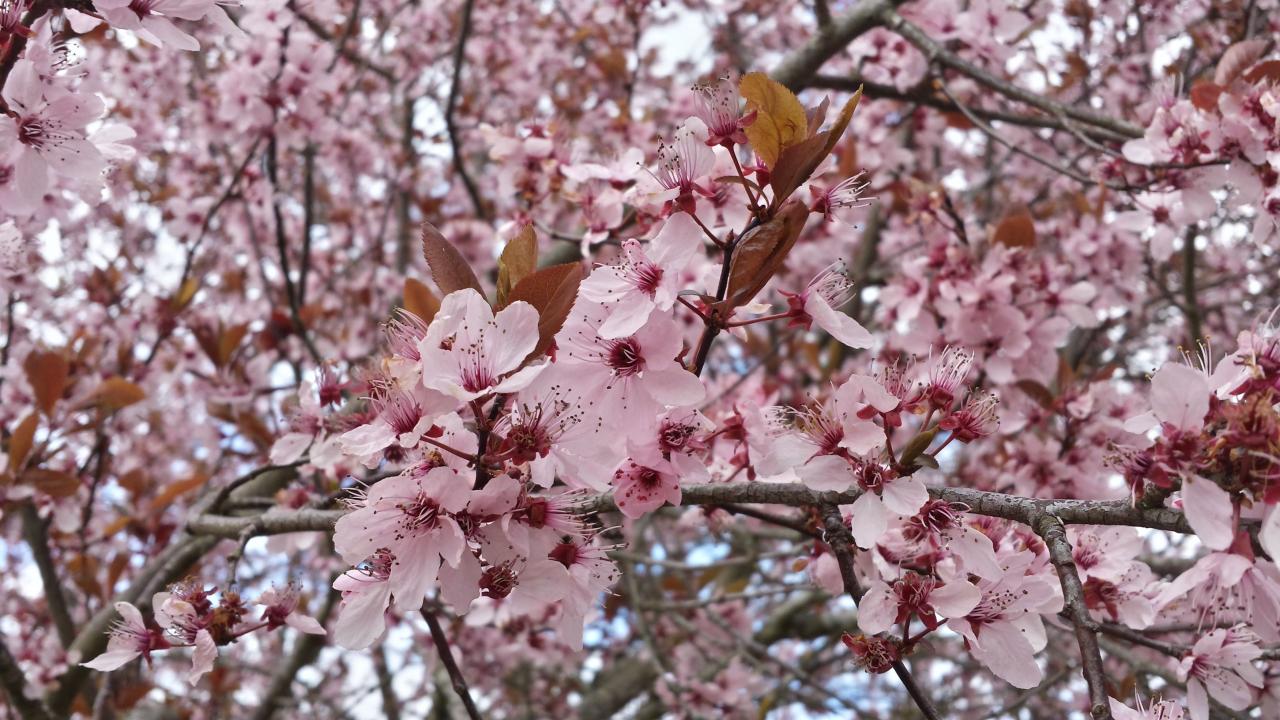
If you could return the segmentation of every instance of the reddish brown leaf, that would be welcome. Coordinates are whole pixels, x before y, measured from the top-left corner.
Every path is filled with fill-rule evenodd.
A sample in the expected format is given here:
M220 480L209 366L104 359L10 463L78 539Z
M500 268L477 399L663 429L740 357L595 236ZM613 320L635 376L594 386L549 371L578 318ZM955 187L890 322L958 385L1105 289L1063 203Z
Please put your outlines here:
M1268 44L1266 40L1256 38L1235 43L1225 51L1217 64L1213 78L1214 83L1221 86L1229 85L1233 80L1239 77L1264 54Z
M498 263L497 292L497 306L502 308L513 287L536 269L538 253L536 234L532 225L526 224L515 237L508 242L500 256Z
M460 252L430 223L424 223L422 236L424 257L441 292L445 295L464 288L472 288L483 295L483 290L474 272Z
M28 380L32 387L37 407L47 416L51 415L57 402L61 398L67 383L69 372L69 363L61 353L34 351L27 355L23 364Z
M583 276L581 263L566 263L541 269L527 276L513 288L508 298L510 302L525 301L539 311L539 343L529 358L535 358L547 351L555 335L563 325L576 297L578 288Z
M1018 208L1004 216L997 225L992 236L992 242L1015 248L1029 248L1034 246L1036 242L1036 233L1033 220L1027 208Z
M10 477L16 476L25 463L34 443L34 435L37 428L38 420L36 413L31 413L18 424L9 438L8 451L8 473Z
M851 121L852 116L863 95L863 86L860 86L846 102L836 120L828 132L828 140L823 156L829 154L840 140Z
M412 278L406 278L404 282L403 297L404 308L429 324L434 317L440 306L440 301L424 283Z
M151 502L149 508L149 514L156 514L163 510L179 497L203 486L208 481L209 476L199 471L190 476L167 485Z
M828 133L824 132L808 138L796 144L783 149L770 174L770 184L773 189L776 202L782 202L789 198L796 188L806 181L812 173L827 155Z
M1243 77L1246 82L1252 84L1257 83L1264 80L1273 84L1280 83L1280 60L1270 60L1258 64L1246 72Z
M57 498L64 498L73 496L80 489L80 481L78 477L65 472L41 468L32 468L23 472L20 478L20 482L29 484L44 494Z
M809 211L804 203L794 199L786 202L772 219L743 236L734 247L725 301L721 304L721 311L727 313L733 309L750 302L781 267L803 228Z
M216 364L220 367L224 367L229 364L231 359L248 331L248 323L241 323L222 330L218 339Z
M1043 409L1050 409L1054 402L1054 397L1052 392L1042 384L1033 380L1026 379L1015 382L1016 386L1039 404Z
M1217 110L1218 99L1224 90L1222 86L1206 81L1199 81L1194 83L1189 92L1189 97L1193 105L1204 112L1213 112Z
M145 470L139 468L135 468L117 478L117 483L132 494L137 495L146 490L150 485L150 480Z
M146 397L146 393L137 385L120 377L110 377L102 382L91 394L85 404L89 406L96 406L108 412L112 412L123 408L141 401Z

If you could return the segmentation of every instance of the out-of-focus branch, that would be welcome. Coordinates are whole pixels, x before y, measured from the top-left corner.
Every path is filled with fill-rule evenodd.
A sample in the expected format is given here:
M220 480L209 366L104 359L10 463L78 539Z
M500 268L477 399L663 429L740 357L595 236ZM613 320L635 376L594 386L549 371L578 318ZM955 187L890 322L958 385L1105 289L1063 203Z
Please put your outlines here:
M278 163L278 149L276 136L273 132L268 139L268 150L266 160L267 175L273 191L271 203L280 268L284 281L287 300L293 327L317 366L323 363L322 357L311 339L306 326L301 317L301 290L295 286L292 278L288 256L288 247L287 236L279 200ZM304 246L309 247L309 242L304 240Z
M263 699L253 716L253 720L270 720L292 697L291 689L293 681L299 670L315 661L326 642L326 636L299 632L293 649L284 664L273 674ZM342 593L332 588L326 597L325 603L317 619L322 626L326 623Z
M1193 223L1186 230L1183 236L1182 271L1183 311L1187 322L1188 348L1194 348L1203 338L1202 315L1199 302L1196 277L1197 251L1195 244L1197 226Z
M379 692L382 700L383 714L386 720L400 720L400 713L399 702L393 686L391 673L387 663L385 645L379 644L372 652L376 676L377 676Z
M1034 529L1046 544L1051 561L1057 571L1063 591L1067 614L1071 618L1080 650L1082 671L1088 686L1090 701L1090 715L1097 720L1111 720L1111 715L1104 668L1097 637L1097 625L1092 619L1085 601L1083 586L1073 559L1071 546L1066 536L1065 525L1053 515L1045 514L1035 522Z
M931 63L936 62L951 68L1003 95L1041 110L1054 117L1065 116L1110 132L1118 139L1137 138L1143 136L1143 129L1129 122L1104 115L1091 110L1057 102L1008 82L965 60L947 50L919 27L901 17L893 7L878 8L879 18L885 25L917 47Z
M855 38L883 22L884 13L892 11L906 0L863 0L846 13L820 26L818 32L809 41L786 57L772 73L773 78L795 92L809 86L818 70L826 61L840 52Z
M833 504L822 505L825 529L825 537L837 561L845 591L853 600L855 604L859 603L865 591L859 585L854 567L852 537L837 506ZM932 702L916 682L909 670L901 660L894 660L892 668L923 716L931 720L938 720L942 717Z
M39 517L38 511L31 502L23 502L21 508L23 533L39 572L45 593L46 604L53 620L60 642L65 649L75 640L75 626L69 612L68 605L48 544L47 523Z
M865 98L897 100L934 108L946 112L962 112L960 106L933 92L928 85L923 83L906 91L900 90L894 86L869 81L857 75L842 76L817 74L810 83L808 87L853 92L862 87ZM1059 119L1043 116L1019 114L1000 110L969 106L969 112L990 121L1026 127L1069 130ZM1090 127L1085 127L1080 130L1087 135L1098 131Z
M337 53L359 67L368 69L389 82L395 82L396 78L392 71L377 64L362 56L347 45L346 39L351 33L352 24L349 22L342 38L335 46ZM292 1L289 6L292 11L308 28L311 32L321 39L332 42L335 40L334 35L315 18L300 10Z
M453 56L453 73L444 118L451 147L452 161L455 171L463 183L477 216L488 221L490 215L476 184L468 172L462 153L463 149L455 119L455 111L461 95L461 80L465 59L465 52L471 29L471 18L474 0L466 0L462 8L459 23L458 37Z
M4 643L0 641L0 684L9 698L10 704L22 720L52 720L53 716L42 702L26 697L25 690L26 683L24 673Z

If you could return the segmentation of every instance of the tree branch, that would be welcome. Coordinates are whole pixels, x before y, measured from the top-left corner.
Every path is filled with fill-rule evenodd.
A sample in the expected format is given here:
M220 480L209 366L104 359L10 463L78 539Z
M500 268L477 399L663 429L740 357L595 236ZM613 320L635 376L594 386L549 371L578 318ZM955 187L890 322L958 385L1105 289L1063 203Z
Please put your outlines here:
M471 696L466 682L454 658L446 635L436 616L425 603L420 609L420 613L427 624L440 659L450 677L453 688L461 700L470 720L484 720Z
M833 504L822 505L825 527L825 538L837 561L845 591L857 605L864 593L857 580L853 562L852 537L837 506ZM929 720L938 720L942 717L932 702L915 681L909 670L901 660L895 660L892 667L895 673L922 714Z
M54 717L40 701L29 698L25 693L26 682L24 673L4 643L0 641L0 684L4 689L9 698L10 704L17 712L18 716L24 720L50 720Z
M1104 668L1097 637L1097 625L1090 616L1084 597L1084 590L1072 554L1072 549L1066 535L1065 526L1057 517L1046 513L1038 518L1033 528L1046 543L1051 561L1057 571L1063 591L1067 612L1073 623L1077 642L1080 648L1082 671L1088 685L1090 701L1090 715L1097 720L1111 720L1111 715Z
M23 502L21 508L23 533L39 572L45 593L46 603L55 626L58 636L63 648L68 648L75 639L75 627L68 608L68 604L48 544L47 523L40 518L37 510L31 502Z
M998 77L948 51L917 26L904 19L891 6L879 9L879 18L885 25L917 47L931 63L938 62L963 74L1007 97L1014 99L1041 110L1055 117L1062 115L1110 132L1118 139L1142 138L1143 129L1131 123L1078 107L1057 102L1017 86Z
M964 505L974 514L1011 520L1029 525L1042 514L1051 513L1068 524L1116 525L1148 528L1188 534L1193 533L1182 511L1169 508L1135 508L1127 501L1028 498L967 488L933 486L928 489L931 497ZM851 504L861 493L858 489L840 493L814 491L799 483L694 484L682 488L682 505L768 504L803 507L827 504ZM196 534L237 539L246 527L256 524L258 533L264 535L311 531L331 531L334 523L348 511L307 509L295 510L272 509L260 515L242 516L199 514L188 522L187 531ZM612 492L588 496L574 506L577 512L590 514L617 510Z
M906 0L863 0L842 16L820 25L818 32L809 41L786 57L772 73L774 79L796 92L810 85L818 69L829 59L841 51L854 39L872 28L882 24L884 13L891 11Z
M461 92L461 78L465 60L465 49L471 30L471 19L474 0L467 0L462 7L459 24L459 34L453 56L453 73L444 117L448 136L452 150L452 164L463 183L477 216L488 221L490 216L476 184L468 172L462 153L463 149L455 119L455 112Z

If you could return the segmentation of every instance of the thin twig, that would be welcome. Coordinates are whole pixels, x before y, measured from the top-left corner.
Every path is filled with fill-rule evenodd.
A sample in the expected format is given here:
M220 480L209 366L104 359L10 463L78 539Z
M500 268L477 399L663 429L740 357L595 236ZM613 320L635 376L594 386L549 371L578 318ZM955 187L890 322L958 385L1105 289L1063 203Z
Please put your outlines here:
M471 29L471 19L474 0L466 0L462 8L459 23L458 39L454 49L452 79L444 117L448 136L450 141L453 166L463 183L477 216L485 220L491 217L474 181L468 173L462 153L463 149L455 119L455 113L461 92L461 78L465 60L465 52Z
M449 643L444 631L435 615L425 603L420 609L420 613L427 624L439 657L450 677L453 688L461 700L471 720L482 720L482 716L471 697L468 686L455 660Z
M825 527L825 538L837 561L845 591L857 605L864 593L857 579L854 565L852 537L837 506L833 504L824 504L822 508ZM923 716L929 720L940 720L941 716L932 702L916 682L909 670L901 660L895 660L892 667L897 676Z

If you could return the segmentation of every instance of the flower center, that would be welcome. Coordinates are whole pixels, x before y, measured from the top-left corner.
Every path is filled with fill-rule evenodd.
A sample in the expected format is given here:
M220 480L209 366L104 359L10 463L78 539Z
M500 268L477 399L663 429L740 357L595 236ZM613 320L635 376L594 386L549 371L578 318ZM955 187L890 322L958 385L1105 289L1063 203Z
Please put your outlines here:
M38 117L28 117L21 120L18 125L18 134L19 142L34 148L42 148L50 138L48 129L43 121Z
M609 346L606 361L607 365L619 376L629 376L637 374L644 369L644 361L639 344L634 338L627 338L620 340L612 341Z
M409 502L396 506L403 514L400 525L406 534L419 535L432 531L439 526L440 512L440 507L436 501L420 491L418 496Z

